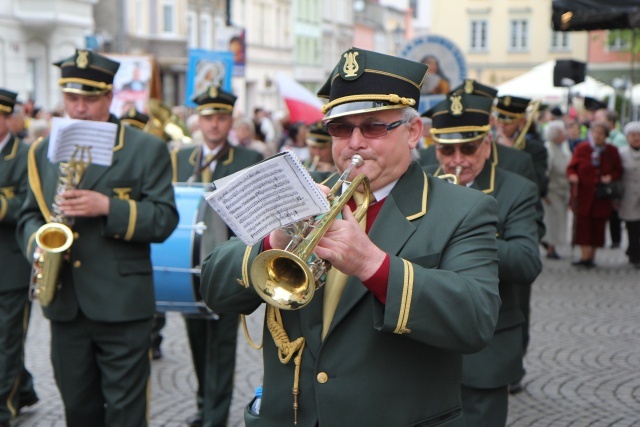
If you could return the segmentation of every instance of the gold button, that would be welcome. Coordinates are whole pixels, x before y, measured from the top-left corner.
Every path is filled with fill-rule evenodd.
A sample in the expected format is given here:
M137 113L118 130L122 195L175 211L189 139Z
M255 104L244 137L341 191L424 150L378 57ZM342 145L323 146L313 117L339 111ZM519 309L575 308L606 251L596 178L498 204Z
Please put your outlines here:
M81 266L81 261L79 260L75 260L73 264L74 268L80 268Z
M317 375L317 380L318 382L323 384L327 382L328 380L328 375L324 372L322 372Z
M119 236L121 235L117 234L113 236L115 237L114 238L118 239L121 237Z
M77 240L79 237L79 233L77 232L73 232L73 236L74 240Z

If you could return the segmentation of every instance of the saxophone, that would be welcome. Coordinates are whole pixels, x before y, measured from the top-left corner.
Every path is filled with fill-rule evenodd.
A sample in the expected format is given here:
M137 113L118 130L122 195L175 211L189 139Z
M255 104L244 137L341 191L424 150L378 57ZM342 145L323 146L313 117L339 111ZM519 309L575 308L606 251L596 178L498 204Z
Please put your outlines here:
M38 300L41 306L46 307L51 303L60 284L58 279L59 273L66 251L71 247L74 238L71 228L74 219L65 216L59 206L64 192L78 187L84 171L91 160L89 151L90 147L83 147L77 146L68 162L61 162L59 166L59 174L49 222L38 229L35 236L35 242L42 252L34 254L31 283L29 293L30 300ZM89 161L82 161L86 152Z

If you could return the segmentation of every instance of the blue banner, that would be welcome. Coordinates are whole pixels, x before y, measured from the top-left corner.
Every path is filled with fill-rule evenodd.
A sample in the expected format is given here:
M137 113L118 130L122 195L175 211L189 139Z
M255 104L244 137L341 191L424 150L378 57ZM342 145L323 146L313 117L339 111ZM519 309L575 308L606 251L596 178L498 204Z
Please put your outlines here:
M231 84L233 71L234 59L234 53L227 51L212 51L200 49L189 49L189 56L187 76L186 99L185 104L190 107L196 107L191 98L204 91L211 85L221 86L224 91L232 92Z

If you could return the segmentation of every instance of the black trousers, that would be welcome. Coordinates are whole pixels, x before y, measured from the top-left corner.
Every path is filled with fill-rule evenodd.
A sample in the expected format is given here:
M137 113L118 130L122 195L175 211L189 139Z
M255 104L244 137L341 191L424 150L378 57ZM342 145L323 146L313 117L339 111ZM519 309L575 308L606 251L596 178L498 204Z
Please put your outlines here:
M67 427L145 427L148 423L148 397L150 369L150 357L149 346L152 318L127 322L102 322L90 320L80 312L78 316L71 322L61 322L51 321L51 356L55 379L64 404Z
M621 221L618 212L618 210L614 208L609 218L609 228L611 239L613 245L619 245L621 241Z
M626 225L629 243L626 253L628 257L630 263L636 264L640 262L640 220L638 221L625 221Z
M24 341L26 336L28 323L30 318L31 304L28 298L28 292L26 288L0 293L0 421L7 421L16 416L21 405L25 402L32 402L38 398L33 387L32 377L24 365Z

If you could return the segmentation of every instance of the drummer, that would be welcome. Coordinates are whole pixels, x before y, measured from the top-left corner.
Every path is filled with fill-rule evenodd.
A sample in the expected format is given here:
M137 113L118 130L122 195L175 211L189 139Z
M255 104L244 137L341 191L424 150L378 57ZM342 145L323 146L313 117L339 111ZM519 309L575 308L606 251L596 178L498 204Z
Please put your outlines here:
M233 388L233 378L235 363L238 316L234 314L220 314L218 319L185 317L194 366L198 382L197 399L198 412L187 419L187 424L194 427L205 425L225 425L229 414ZM195 147L188 147L172 152L172 160L174 181L181 182L189 181L209 184L214 180L231 174L262 160L263 156L258 152L239 146L232 146L229 141L229 134L233 125L233 112L236 96L216 86L210 86L192 100L198 105L197 109L199 125L202 132L204 143ZM200 252L202 257L210 253L217 244L229 238L232 234L225 224L218 218L212 209L206 209L205 218L207 229L204 233ZM222 235L223 239L215 238Z

